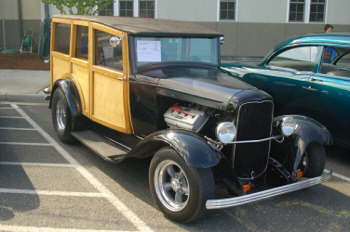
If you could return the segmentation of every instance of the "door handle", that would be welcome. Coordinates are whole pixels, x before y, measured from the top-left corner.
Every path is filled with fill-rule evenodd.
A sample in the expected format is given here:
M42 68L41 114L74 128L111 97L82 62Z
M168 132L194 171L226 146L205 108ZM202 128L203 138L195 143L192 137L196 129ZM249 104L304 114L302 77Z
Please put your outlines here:
M310 76L309 81L313 82L318 81L319 82L323 82L323 80L322 79L318 79L313 77L311 77Z
M126 81L128 79L124 77L119 77L121 78L115 78L118 80L122 81Z
M311 86L302 86L302 88L307 90L310 91L318 91L318 89L314 88Z

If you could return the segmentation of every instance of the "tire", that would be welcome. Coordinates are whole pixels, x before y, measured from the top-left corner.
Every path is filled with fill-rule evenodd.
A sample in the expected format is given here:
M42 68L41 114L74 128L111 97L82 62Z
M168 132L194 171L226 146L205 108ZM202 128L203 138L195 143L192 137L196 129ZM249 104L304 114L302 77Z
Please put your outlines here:
M54 91L53 95L52 104L52 119L54 128L60 140L65 143L71 143L75 141L71 134L72 130L72 118L70 110L68 106L68 104L63 92L60 88L59 88Z
M153 200L166 217L176 222L187 223L196 219L203 215L206 211L205 204L207 200L213 198L215 188L212 170L208 168L204 169L189 167L181 157L172 149L166 147L159 150L154 156L151 162L149 170L149 184L150 190Z
M326 157L326 153L325 149L322 145L318 144L312 144L308 146L308 147L301 162L301 169L303 172L305 177L309 177L310 178L319 176L322 174L325 167Z

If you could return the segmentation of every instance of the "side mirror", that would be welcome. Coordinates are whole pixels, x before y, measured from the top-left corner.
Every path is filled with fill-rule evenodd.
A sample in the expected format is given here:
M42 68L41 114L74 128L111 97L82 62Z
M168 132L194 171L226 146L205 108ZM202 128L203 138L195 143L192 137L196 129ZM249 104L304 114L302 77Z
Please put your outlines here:
M219 38L220 44L221 45L225 44L224 43L224 36L222 36Z
M109 43L112 48L113 48L117 47L120 43L121 42L121 38L116 36L112 36L111 38L110 36Z

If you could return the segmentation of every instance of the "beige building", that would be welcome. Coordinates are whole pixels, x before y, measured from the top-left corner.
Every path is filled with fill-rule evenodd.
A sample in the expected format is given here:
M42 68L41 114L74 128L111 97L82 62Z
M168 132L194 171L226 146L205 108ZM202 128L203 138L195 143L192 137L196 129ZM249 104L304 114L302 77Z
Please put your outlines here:
M225 35L225 43L222 49L222 56L262 56L278 42L292 36L305 33L322 32L324 24L329 23L335 25L335 31L345 31L350 32L350 15L348 11L350 4L350 0L175 0L114 0L109 8L100 12L101 15L129 16L138 17L149 17L200 22L218 30ZM44 17L46 11L50 16L59 12L51 5L46 10L40 0L0 0L0 48L18 48L21 34L29 30L33 30L34 38L37 39L41 21Z
M23 34L29 31L32 31L35 41L37 41L38 36L40 28L40 22L44 14L42 13L43 9L43 5L40 0L0 0L0 48L17 49L19 48L21 39Z

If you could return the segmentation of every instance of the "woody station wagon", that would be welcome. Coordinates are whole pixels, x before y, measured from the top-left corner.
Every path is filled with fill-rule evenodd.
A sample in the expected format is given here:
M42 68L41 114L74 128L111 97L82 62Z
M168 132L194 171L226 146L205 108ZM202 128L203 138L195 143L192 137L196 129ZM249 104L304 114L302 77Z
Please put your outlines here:
M331 137L326 128L313 119L298 115L281 115L274 118L274 102L270 95L232 76L220 69L220 33L196 24L186 22L122 17L57 16L52 19L51 62L51 97L50 102L53 124L59 138L64 142L80 141L106 160L113 162L120 162L128 157L151 158L149 170L149 189L156 204L166 217L178 222L189 222L204 214L205 210L238 206L320 184L332 175L324 170L326 154L323 146L331 143Z

